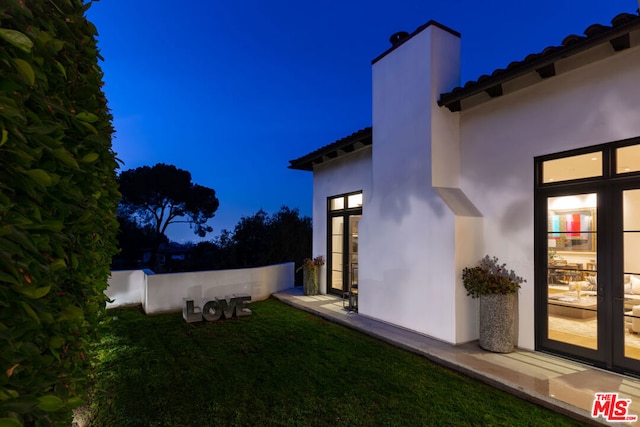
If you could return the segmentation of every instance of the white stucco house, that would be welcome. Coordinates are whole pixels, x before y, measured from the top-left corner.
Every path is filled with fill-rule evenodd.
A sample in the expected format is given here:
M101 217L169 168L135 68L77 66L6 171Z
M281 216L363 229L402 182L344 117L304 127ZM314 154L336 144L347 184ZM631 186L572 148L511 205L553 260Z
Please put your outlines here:
M358 283L358 313L457 345L478 339L478 302L467 296L460 277L463 267L475 265L485 254L496 256L528 281L519 290L519 347L577 359L614 371L640 374L640 15L620 14L607 25L591 25L582 36L571 35L556 45L460 86L460 34L432 20L411 33L393 34L391 47L372 61L372 126L289 162L291 168L313 172L313 256L323 255L326 260L321 277L321 292L342 294Z

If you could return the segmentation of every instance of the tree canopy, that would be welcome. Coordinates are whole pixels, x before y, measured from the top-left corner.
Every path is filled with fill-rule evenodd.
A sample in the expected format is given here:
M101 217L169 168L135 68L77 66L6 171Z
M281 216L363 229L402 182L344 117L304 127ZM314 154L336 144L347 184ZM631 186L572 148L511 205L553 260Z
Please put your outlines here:
M291 209L283 205L278 212L270 216L264 210L259 210L254 216L242 217L232 232L223 229L212 247L210 243L204 252L209 258L208 265L212 265L216 268L241 268L254 267L292 261L301 266L304 259L311 256L312 228L311 218L300 215L299 209Z
M114 259L114 269L150 268L155 272L174 272L256 267L284 262L294 261L297 265L301 265L304 259L310 257L312 233L311 218L300 215L299 210L282 206L278 212L269 215L262 209L252 216L242 217L232 231L224 229L213 240L194 243L179 244L164 238L158 251L162 255L154 259L144 256L145 252L149 253L152 232L149 226L142 226L124 217L119 217L120 225L119 243L121 251ZM179 249L184 257L166 256L177 252L172 249Z
M206 222L213 217L219 205L215 190L193 183L189 172L168 164L160 163L152 167L144 166L122 172L119 177L120 191L122 195L122 200L120 205L121 215L136 219L142 226L150 226L153 231L157 246L166 235L166 231L169 225L177 223L188 223L194 226L194 233L201 237L214 230Z

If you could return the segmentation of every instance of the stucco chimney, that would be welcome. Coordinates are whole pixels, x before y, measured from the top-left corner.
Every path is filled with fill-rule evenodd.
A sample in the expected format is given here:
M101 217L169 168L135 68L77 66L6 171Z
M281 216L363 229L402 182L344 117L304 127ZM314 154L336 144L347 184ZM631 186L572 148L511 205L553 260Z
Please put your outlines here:
M460 168L458 159L454 157L459 143L456 139L457 116L437 105L438 95L459 85L460 67L460 38L458 33L431 21L410 34L396 33L390 37L391 48L372 61L372 116L373 138L371 173L371 190L365 197L362 220L359 224L359 281L373 291L360 293L361 307L366 307L364 314L415 330L448 342L472 340L476 330L470 326L460 326L455 317L463 304L471 304L463 293L462 303L457 302L455 243L456 231L456 217L434 189L432 177L432 158L445 159L446 163L436 168L447 168L447 183L456 184ZM400 286L406 298L386 298L385 290ZM427 321L424 312L428 312L439 322ZM433 242L437 242L438 251L433 250Z

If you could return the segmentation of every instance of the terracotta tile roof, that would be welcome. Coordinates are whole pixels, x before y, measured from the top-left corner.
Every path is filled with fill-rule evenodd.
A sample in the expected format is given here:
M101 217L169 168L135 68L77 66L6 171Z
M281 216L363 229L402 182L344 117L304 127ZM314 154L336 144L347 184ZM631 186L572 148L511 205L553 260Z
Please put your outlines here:
M570 35L563 40L560 46L549 46L541 52L526 56L524 60L511 62L505 69L497 69L490 75L482 75L475 81L469 81L462 87L458 87L447 93L441 94L438 105L447 107L452 111L461 111L461 100L485 91L491 96L497 96L502 94L501 84L505 82L534 71L538 72L541 78L552 77L555 73L554 63L559 60L606 42L610 43L615 52L630 47L629 33L634 30L640 28L640 16L626 13L621 13L611 20L611 26L605 26L598 24L594 24L585 29L584 36Z
M594 24L585 29L584 36L572 35L565 37L560 46L549 46L539 53L527 55L524 60L511 62L505 69L497 69L490 75L482 75L475 81L469 81L462 87L458 87L447 93L441 94L437 105L448 107L451 111L461 111L461 100L485 91L492 97L502 95L502 83L534 71L538 73L542 79L555 75L555 62L593 47L599 44L609 42L615 52L630 47L630 32L640 28L640 16L626 13L622 13L613 18L610 26ZM314 165L333 159L362 147L372 145L372 127L367 127L299 158L289 161L289 168L294 169L312 171ZM449 31L454 32L434 21L430 21L411 34L401 33L395 34L391 38L397 37L396 44L373 61L374 63L405 42L424 28L430 25L437 25Z
M372 144L372 127L367 127L356 132L346 137L336 141L310 153L297 159L289 161L289 168L294 169L312 171L314 165L319 164L325 161L336 158L341 155L352 152L358 149Z

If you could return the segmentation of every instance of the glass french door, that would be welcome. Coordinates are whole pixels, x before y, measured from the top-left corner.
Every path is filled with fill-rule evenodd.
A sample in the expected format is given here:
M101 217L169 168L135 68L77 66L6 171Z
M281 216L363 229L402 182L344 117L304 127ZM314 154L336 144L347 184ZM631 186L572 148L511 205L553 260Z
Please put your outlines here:
M619 229L616 235L618 242L615 254L619 257L620 262L617 263L622 273L614 276L617 286L615 290L614 302L615 312L614 320L618 325L622 323L619 333L614 334L614 348L618 351L614 352L613 359L614 365L636 373L640 373L640 188L623 188L616 188L616 194L621 207Z
M349 286L357 285L358 259L358 225L361 215L347 215L346 217L342 216L332 218L331 237L332 235L330 292L342 295L345 292L349 292Z
M579 194L552 195L544 198L546 223L544 233L546 253L544 277L545 303L544 342L549 348L587 359L597 360L603 357L601 349L607 346L602 341L607 339L608 334L602 334L601 324L606 318L605 293L599 291L603 281L603 261L599 256L598 244L601 239L601 227L604 222L598 209L599 192L588 192Z
M541 163L540 175L547 186L539 186L536 192L536 345L538 349L582 360L603 368L640 376L640 179L638 175L624 175L629 170L621 166L622 158L615 156L621 148L614 146L601 147L598 151L582 155L585 161L600 162L604 167L590 171L580 167L577 155ZM566 172L569 168L554 168L560 163L552 163L566 160L572 167L572 173L581 173L577 178ZM558 176L567 183L552 184Z
M546 254L544 274L544 319L538 322L538 330L541 334L541 348L581 359L606 368L619 371L640 371L640 275L638 275L637 298L633 292L636 274L640 272L640 262L636 262L640 241L640 190L617 190L610 185L598 191L549 196L545 197L546 215L544 239L546 244ZM634 319L638 328L634 330Z
M344 286L345 258L345 216L331 217L331 246L329 292L334 293L342 293Z
M358 226L362 213L362 193L352 193L330 198L328 203L329 211L328 250L329 254L328 269L328 292L343 296L358 283Z

